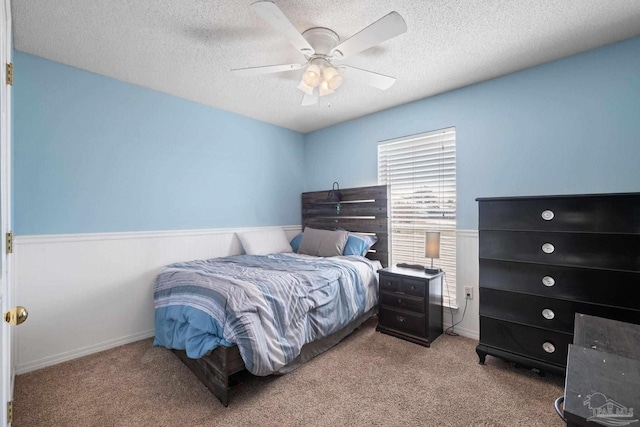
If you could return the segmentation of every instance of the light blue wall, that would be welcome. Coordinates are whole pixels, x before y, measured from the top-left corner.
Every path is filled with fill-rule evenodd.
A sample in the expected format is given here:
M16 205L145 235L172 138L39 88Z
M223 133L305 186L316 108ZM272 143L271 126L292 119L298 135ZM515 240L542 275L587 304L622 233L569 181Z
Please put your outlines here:
M519 195L640 191L640 37L351 121L305 135L15 51L14 129L14 230L17 235L60 233L158 230L299 224L300 192L327 189L337 179L343 188L377 183L377 141L453 126L457 127L458 229L477 229L476 197Z
M347 122L306 135L305 162L308 191L327 189L333 181L339 181L342 188L377 184L377 141L454 126L457 134L458 229L477 229L477 214L476 197L523 195L640 191L640 37L629 40L479 84Z
M14 202L14 232L19 235L94 232L140 231L298 224L300 220L300 194L304 189L304 135L258 121L66 66L20 52L15 52L13 168Z

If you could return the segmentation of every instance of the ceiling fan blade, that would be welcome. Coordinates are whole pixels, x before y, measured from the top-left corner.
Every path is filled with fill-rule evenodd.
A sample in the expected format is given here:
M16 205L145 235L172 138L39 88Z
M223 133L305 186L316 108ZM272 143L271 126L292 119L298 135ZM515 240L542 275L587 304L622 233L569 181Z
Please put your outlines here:
M280 65L261 66L255 67L251 67L236 69L232 69L231 72L243 76L252 76L273 73L283 72L287 71L296 70L303 68L306 64L282 64Z
M344 69L346 78L352 81L357 81L382 90L386 90L395 83L396 79L392 77L366 70L360 69L352 66L340 65L339 68Z
M307 106L316 104L318 101L318 96L315 92L311 95L305 93L303 97L301 105L303 106Z
M285 36L294 47L304 54L310 56L315 52L313 48L297 29L293 25L280 9L272 2L268 1L261 1L252 4L251 6L256 13L265 21Z
M407 27L405 22L401 15L393 11L370 25L335 47L330 54L336 55L336 59L342 59L365 50L369 48L399 35L407 31Z

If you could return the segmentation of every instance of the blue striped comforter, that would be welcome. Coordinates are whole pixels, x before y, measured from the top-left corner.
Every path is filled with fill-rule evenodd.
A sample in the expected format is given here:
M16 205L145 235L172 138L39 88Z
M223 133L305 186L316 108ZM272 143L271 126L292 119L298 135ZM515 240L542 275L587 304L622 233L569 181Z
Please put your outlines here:
M190 358L199 358L218 346L237 346L248 370L255 375L268 375L277 371L298 356L302 345L334 333L378 303L376 266L365 258L356 256L323 258L294 254L276 254L264 256L242 255L172 264L164 268L156 279L154 295L155 309L155 345L185 350Z

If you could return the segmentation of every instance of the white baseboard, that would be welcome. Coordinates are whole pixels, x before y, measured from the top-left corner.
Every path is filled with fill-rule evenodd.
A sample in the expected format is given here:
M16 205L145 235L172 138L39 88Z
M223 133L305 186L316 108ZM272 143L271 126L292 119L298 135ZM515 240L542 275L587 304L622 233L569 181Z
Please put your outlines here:
M16 366L16 374L22 374L47 367L110 349L154 336L154 329L111 340L106 341L85 347L58 354Z
M458 324L454 329L454 332L461 336L469 338L476 340L479 340L479 331L465 328L461 328ZM445 330L451 326L451 324L444 323L443 325L443 329Z

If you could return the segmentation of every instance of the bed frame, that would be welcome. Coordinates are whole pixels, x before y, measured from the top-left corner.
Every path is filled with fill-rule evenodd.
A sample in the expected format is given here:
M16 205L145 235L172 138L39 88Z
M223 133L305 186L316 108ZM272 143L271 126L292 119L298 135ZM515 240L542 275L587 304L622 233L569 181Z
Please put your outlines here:
M307 226L312 228L333 230L339 227L349 231L375 234L378 240L366 256L370 259L380 261L383 267L387 267L389 263L389 234L388 201L388 186L384 185L365 187L340 189L340 202L330 201L329 191L322 191L302 193L302 223L303 229Z
M308 227L333 230L338 227L355 232L375 234L379 239L366 256L371 259L380 261L383 267L388 266L389 259L388 204L388 186L376 186L344 189L340 190L340 202L331 199L330 190L324 191L302 193L302 227ZM190 359L184 350L172 350L183 363L199 378L224 406L228 407L229 376L244 370L245 366L237 346L231 347L218 347L209 354L199 359ZM324 339L327 343L341 340L378 311L374 308L340 331ZM300 364L323 351L313 347L313 342L302 347Z

